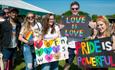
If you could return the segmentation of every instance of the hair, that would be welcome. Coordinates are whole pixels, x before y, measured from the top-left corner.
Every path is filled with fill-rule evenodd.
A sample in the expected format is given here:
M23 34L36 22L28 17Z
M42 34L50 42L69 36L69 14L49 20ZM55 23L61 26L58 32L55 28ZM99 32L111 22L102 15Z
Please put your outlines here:
M109 37L111 33L110 32L109 22L108 19L104 16L98 16L96 22L100 21L104 22L107 28L105 32L104 33L105 36L108 37ZM100 35L100 31L98 34Z
M71 3L70 7L72 7L74 5L78 5L78 10L80 8L80 4L76 1L75 1Z
M115 34L115 24L114 22L111 26L111 34Z
M8 11L9 14L10 10L9 8L4 8L2 11L2 15L6 15L4 14L6 13L5 10L9 10Z
M13 12L17 13L18 14L19 14L19 10L16 8L10 8L10 13Z
M30 30L31 32L30 24L28 20L29 19L27 19L29 14L33 14L35 17L35 14L34 14L30 12L29 12L25 18L24 17L23 28L24 26L23 34L25 34L29 32ZM34 23L38 22L36 21L35 19Z
M49 28L51 27L52 28L51 33L51 34L54 33L55 29L54 25L56 24L52 23L54 24L50 26L49 24L49 20L50 16L55 16L52 14L47 14L43 19L42 21L43 25L43 35L47 34Z

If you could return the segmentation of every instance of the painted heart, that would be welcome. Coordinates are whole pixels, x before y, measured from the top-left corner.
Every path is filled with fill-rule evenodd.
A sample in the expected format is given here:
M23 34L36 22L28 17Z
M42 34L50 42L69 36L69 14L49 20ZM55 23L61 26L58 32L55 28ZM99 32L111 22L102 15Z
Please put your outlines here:
M61 54L60 52L53 54L53 57L57 60L60 58Z
M53 50L55 53L59 52L60 48L60 45L56 46L55 47L54 45Z
M51 47L49 48L44 48L44 52L47 54L50 54L52 52L52 48Z
M53 45L53 40L44 40L44 43L45 47L51 47L52 43Z
M44 50L42 49L44 48L39 48L41 49L36 49L35 52L38 56L41 56L42 55Z
M46 55L45 58L48 62L52 62L51 61L53 57L53 55L51 53L50 55Z
M34 42L34 46L38 48L38 49L42 47L43 43L43 41L41 39L39 42L37 41Z

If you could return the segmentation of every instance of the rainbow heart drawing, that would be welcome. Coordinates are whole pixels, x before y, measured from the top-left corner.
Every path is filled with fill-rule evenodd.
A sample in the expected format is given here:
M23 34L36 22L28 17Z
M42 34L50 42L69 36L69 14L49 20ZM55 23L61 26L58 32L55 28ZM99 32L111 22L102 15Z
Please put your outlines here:
M51 54L49 55L45 55L45 59L49 62L53 59L53 55Z
M56 46L53 47L53 52L57 53L57 51L58 53L60 49L60 45Z
M51 47L52 43L53 45L53 40L44 40L44 43L45 47Z
M52 52L52 48L51 47L49 48L44 48L44 52L47 54L50 54Z
M36 49L35 52L38 56L41 56L42 55L44 50L42 49L44 48L39 48L41 49Z
M57 60L60 58L61 54L60 52L53 54L53 57Z
M43 41L41 39L38 43L38 41L34 41L34 47L38 48L38 49L42 47L43 43Z

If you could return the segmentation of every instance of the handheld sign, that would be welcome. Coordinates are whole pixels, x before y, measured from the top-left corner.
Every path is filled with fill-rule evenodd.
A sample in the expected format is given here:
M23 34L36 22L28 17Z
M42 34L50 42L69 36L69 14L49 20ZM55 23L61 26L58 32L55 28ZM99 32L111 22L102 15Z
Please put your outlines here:
M52 39L51 39L40 41L37 43L37 39L34 43L35 51L36 56L37 64L40 64L52 62L62 60L68 59L68 51L67 47L68 49L67 42L67 38L65 37L61 37L63 38L58 38L54 40Z
M109 37L106 38L98 39L85 41L79 42L74 43L76 44L76 51L77 55L76 53L77 59L77 61L79 66L94 67L100 68L101 66L101 68L106 67L115 67L115 62L114 58L115 60L114 52L112 50L112 45L111 38Z
M79 39L88 37L90 34L90 30L88 26L89 21L90 19L88 17L84 16L69 16L67 17L66 17L62 19L64 26L64 27L61 31L62 36L71 37L71 38L75 38Z

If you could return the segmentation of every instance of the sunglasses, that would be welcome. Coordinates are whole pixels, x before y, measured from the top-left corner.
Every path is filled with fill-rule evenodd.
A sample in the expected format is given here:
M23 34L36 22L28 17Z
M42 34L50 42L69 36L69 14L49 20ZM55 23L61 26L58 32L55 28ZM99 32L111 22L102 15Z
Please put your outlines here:
M71 10L78 10L80 8L71 8Z
M27 19L34 19L36 17L34 16L28 16Z

